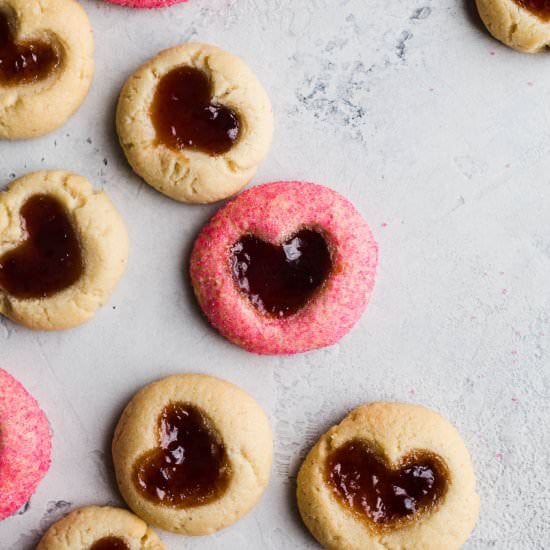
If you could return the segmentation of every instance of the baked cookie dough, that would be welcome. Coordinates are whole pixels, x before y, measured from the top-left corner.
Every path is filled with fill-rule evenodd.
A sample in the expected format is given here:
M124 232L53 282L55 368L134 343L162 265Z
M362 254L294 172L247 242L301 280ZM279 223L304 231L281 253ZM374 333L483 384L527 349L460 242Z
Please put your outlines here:
M128 511L120 508L91 506L73 511L62 519L51 526L40 541L36 550L166 550L164 545L153 530L149 528L145 522Z
M117 113L117 126L120 142L128 160L136 173L157 190L176 200L191 203L209 203L226 198L237 192L250 181L269 149L273 127L273 118L270 102L266 92L251 70L236 56L211 45L190 43L165 50L139 68L126 82L120 94Z
M28 501L49 469L51 449L51 436L47 418L37 402L17 380L4 370L0 368L0 521L12 515Z
M18 323L35 330L60 330L80 325L91 318L99 307L105 303L126 268L128 253L128 238L125 225L117 211L105 193L94 192L89 181L84 177L64 171L44 171L30 174L13 181L6 190L0 193L0 313Z
M134 512L154 526L176 533L190 535L206 535L220 530L234 523L254 507L267 486L272 460L272 436L269 420L257 402L240 388L217 378L196 374L171 376L147 386L137 393L125 409L115 431L112 448L116 477L123 497Z
M374 403L356 408L339 424L323 435L307 456L299 472L297 484L298 505L304 522L316 539L325 547L332 550L401 550L406 549L457 550L465 543L474 528L478 516L479 506L472 461L462 439L454 427L444 418L424 407L399 403Z
M136 8L148 9L155 8L160 8L167 7L179 3L185 2L188 0L106 0L107 2L127 7Z
M66 121L79 107L88 93L94 70L94 48L92 30L86 13L76 0L0 0L0 138L13 139L29 138L46 134L63 125Z
M276 182L258 186L246 191L222 208L202 230L196 240L190 262L191 281L200 306L214 327L229 340L249 351L264 354L292 354L335 344L353 327L365 309L373 289L378 256L376 243L366 222L350 202L330 188L303 182Z
M550 3L546 0L476 0L477 7L481 18L489 31L495 38L512 48L519 51L529 53L536 53L546 48L550 43Z

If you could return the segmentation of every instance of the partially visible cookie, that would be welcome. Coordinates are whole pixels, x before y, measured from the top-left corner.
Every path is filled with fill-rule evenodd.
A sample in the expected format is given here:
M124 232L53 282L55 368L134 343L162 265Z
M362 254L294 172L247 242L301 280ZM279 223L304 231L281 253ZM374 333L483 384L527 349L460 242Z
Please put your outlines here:
M146 9L159 8L167 7L178 3L182 3L188 0L106 0L107 2L127 7L136 8Z
M47 418L37 402L17 380L4 370L0 368L0 521L13 514L28 501L49 469L51 449L51 435Z
M495 38L514 49L525 53L537 53L550 45L550 3L546 0L476 0L477 7L481 18L489 31Z
M323 435L307 456L298 474L297 499L303 520L316 539L325 547L332 550L402 549L457 550L466 542L474 527L478 516L479 504L471 459L462 439L454 427L445 419L424 407L399 403L373 403L355 409L339 424Z
M120 94L117 113L117 126L120 142L128 160L136 173L157 190L176 200L191 203L207 203L224 199L237 192L249 182L268 151L272 138L273 118L270 102L266 92L251 70L236 56L211 45L190 43L163 51L142 66L127 80Z
M149 528L145 522L126 510L118 508L108 507L89 506L74 511L50 527L37 546L37 550L166 550L164 545L153 530Z
M64 171L46 171L29 174L12 182L6 190L0 193L0 313L18 323L37 330L56 330L74 327L90 319L99 307L105 303L126 268L128 253L128 238L125 225L119 214L105 193L94 191L89 181L84 177Z
M171 376L143 388L130 402L123 413L114 434L112 449L116 476L121 493L132 510L152 525L171 532L190 535L207 535L231 525L253 508L266 488L269 478L272 459L272 438L269 420L257 402L240 388L222 380L204 375L191 374Z
M94 72L94 48L92 30L87 16L80 4L74 0L0 0L0 138L15 139L35 137L48 133L63 125L82 103L88 92Z

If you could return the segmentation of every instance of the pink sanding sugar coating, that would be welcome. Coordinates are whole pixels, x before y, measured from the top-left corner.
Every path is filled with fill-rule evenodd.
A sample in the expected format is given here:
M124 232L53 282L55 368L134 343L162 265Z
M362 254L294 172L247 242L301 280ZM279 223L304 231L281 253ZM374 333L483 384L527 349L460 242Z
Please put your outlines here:
M127 7L144 9L161 8L170 6L178 3L182 3L188 0L105 0L110 3Z
M36 401L17 380L0 368L0 521L14 513L29 500L41 480L49 469L51 449L51 436L47 419Z
M352 204L333 190L316 184L300 182L276 182L258 186L245 192L219 210L197 237L190 261L191 280L200 305L214 327L229 340L249 351L261 354L293 354L335 344L355 325L365 309L373 289L378 258L377 245L367 224ZM324 235L332 255L332 270L322 289L310 302L294 315L284 318L276 318L260 313L237 287L232 274L230 262L230 249L243 235L252 234L266 241L282 243L302 228L318 229Z

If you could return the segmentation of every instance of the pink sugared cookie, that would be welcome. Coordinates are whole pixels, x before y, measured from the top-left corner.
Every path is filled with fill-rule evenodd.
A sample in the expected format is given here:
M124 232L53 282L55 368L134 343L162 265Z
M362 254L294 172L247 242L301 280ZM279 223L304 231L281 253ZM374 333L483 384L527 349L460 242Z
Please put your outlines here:
M36 401L17 380L0 368L0 521L14 513L29 500L41 480L49 469L51 448L51 436L47 419Z
M276 182L258 186L245 192L219 210L198 236L191 256L190 267L191 280L199 303L212 324L226 338L249 351L264 354L292 354L331 345L339 341L355 324L365 309L373 288L377 263L377 245L367 224L351 203L331 189L315 184L299 182Z
M174 4L186 2L188 0L106 0L107 2L127 7L136 8L146 9L157 8L161 8L170 6Z

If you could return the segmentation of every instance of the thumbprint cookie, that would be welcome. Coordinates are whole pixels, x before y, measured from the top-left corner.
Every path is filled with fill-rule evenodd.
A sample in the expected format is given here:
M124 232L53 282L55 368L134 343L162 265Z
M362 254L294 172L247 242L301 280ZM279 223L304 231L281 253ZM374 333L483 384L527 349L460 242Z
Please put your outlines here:
M179 3L185 2L188 0L106 0L107 2L118 5L133 8L149 9L156 8L161 8L170 6Z
M268 152L272 136L273 120L270 102L266 92L251 70L236 56L211 45L190 43L163 51L142 66L127 80L120 94L117 112L117 126L120 142L128 160L136 173L157 190L176 200L191 203L209 203L229 197L246 185L254 175L259 164Z
M353 327L365 309L373 289L377 262L377 245L366 222L350 202L333 190L316 184L297 182L276 182L255 187L245 192L218 211L197 237L190 261L191 281L200 306L214 327L229 340L249 351L264 354L292 354L335 344Z
M44 171L30 174L13 181L6 190L0 193L0 313L18 323L35 330L58 330L74 327L90 319L99 307L105 303L126 268L128 253L128 237L124 222L105 193L94 191L89 181L83 177L66 171Z
M93 77L94 67L94 46L91 26L86 14L80 4L74 0L0 0L0 138L11 139L29 138L46 134L60 127L80 106L87 94Z
M307 456L299 472L297 484L298 505L304 522L316 539L325 547L332 550L348 550L421 548L427 550L458 550L470 536L478 517L479 499L476 493L474 472L470 456L460 435L448 421L424 407L399 403L374 403L356 408L339 424L323 435Z
M0 369L0 521L12 515L28 501L49 469L51 449L51 434L46 416L36 401L19 382L4 370Z
M148 527L146 523L128 511L120 508L108 507L90 506L75 510L51 526L41 539L36 550L165 550L165 546L153 530Z
M550 43L550 2L546 0L476 0L477 7L481 18L489 31L495 38L512 48L519 51L529 53L536 53L546 48Z
M123 497L134 512L149 523L164 530L186 535L206 535L220 530L234 523L254 507L265 489L269 479L272 460L272 438L270 424L265 414L256 401L241 389L225 381L205 375L190 374L172 376L145 387L130 402L123 413L114 434L112 448L116 477Z

